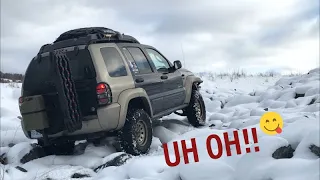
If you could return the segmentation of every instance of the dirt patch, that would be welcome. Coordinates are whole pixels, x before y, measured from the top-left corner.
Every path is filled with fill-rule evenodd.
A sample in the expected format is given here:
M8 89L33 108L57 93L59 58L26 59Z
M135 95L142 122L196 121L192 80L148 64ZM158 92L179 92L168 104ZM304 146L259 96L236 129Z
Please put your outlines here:
M278 159L292 158L293 156L294 151L296 151L290 146L292 145L287 145L289 146L284 146L277 149L272 155L273 158Z
M6 153L2 153L4 154L0 155L0 163L4 165L7 165L8 163L6 155Z
M130 159L132 158L132 156L128 154L122 154L118 156L102 165L101 165L94 169L95 172L98 172L100 170L110 166L120 166L122 165Z
M311 151L313 153L320 158L320 147L317 146L313 144L313 146L312 144L309 148Z
M71 178L78 178L76 179L80 178L91 177L90 175L86 174L85 174L76 173L72 175Z
M299 94L297 92L294 98L296 99L300 97L304 97L306 95L304 94Z

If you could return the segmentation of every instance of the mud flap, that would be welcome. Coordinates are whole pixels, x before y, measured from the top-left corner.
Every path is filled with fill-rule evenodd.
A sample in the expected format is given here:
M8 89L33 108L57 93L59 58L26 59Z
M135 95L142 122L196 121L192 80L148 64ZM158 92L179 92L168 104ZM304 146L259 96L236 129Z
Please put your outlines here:
M54 62L55 66L56 78L55 83L58 94L61 109L63 113L64 119L64 124L67 131L71 133L82 128L82 117L80 109L79 104L78 98L70 67L70 61L66 54L65 50L56 50L53 52L51 52L51 57Z

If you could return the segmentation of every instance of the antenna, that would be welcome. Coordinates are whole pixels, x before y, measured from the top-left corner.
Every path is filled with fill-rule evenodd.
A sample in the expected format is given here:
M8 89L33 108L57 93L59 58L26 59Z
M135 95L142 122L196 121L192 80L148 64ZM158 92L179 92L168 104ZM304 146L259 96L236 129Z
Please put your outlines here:
M181 47L183 58L184 66L186 69L186 65L184 53L182 43L181 41L180 45L181 43Z

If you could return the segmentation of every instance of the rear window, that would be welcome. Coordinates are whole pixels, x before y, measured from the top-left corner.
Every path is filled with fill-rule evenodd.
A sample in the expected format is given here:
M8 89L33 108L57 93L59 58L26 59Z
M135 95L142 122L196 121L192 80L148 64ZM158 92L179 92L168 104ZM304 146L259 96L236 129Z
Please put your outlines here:
M112 47L105 47L107 48L102 48L100 49L101 53L106 65L107 69L108 72L111 77L116 77L127 76L127 72L122 58L120 54L116 48Z
M49 52L42 55L41 61L34 59L30 62L29 66L25 74L25 77L23 85L24 90L30 93L27 95L39 94L51 92L55 91L54 86L55 82L57 78L55 70L55 63L50 60ZM90 53L87 49L79 49L79 51L67 51L67 55L69 59L71 74L74 81L82 81L96 78L95 70L92 61Z
M67 55L70 61L70 65L73 78L75 81L79 81L87 79L92 79L96 77L94 66L92 62L91 56L89 51L86 49L81 49L83 50L79 50L78 53L71 51L67 52Z

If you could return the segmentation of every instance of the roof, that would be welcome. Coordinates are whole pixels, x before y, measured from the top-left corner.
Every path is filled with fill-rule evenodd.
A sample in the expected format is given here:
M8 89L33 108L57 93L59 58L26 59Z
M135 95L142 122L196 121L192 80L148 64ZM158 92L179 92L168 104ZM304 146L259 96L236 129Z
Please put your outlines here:
M86 27L84 28L73 29L63 33L51 44L46 44L41 47L39 51L39 54L46 52L52 51L56 49L60 49L62 48L83 45L87 45L98 43L136 43L140 44L140 42L132 36L119 33L118 31L115 31L111 29L103 27Z

